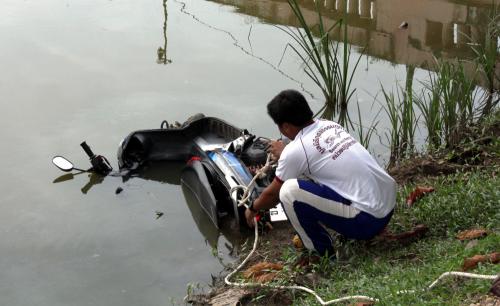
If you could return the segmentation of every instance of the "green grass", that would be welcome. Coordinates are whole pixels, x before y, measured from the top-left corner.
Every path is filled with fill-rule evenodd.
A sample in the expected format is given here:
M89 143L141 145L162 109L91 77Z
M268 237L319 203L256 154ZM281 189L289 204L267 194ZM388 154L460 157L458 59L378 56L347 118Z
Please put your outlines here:
M380 299L379 305L461 305L477 296L486 294L490 288L491 282L487 280L477 280L450 278L444 280L436 287L430 291L406 294L395 294L402 289L424 289L445 271L460 271L464 258L470 257L476 254L485 254L500 250L500 243L500 178L494 174L499 168L491 171L464 173L433 179L421 183L435 187L436 191L419 200L412 208L405 207L405 196L416 186L410 185L401 187L398 197L398 206L389 227L392 232L407 230L417 224L426 224L430 229L426 236L409 244L402 244L395 242L382 242L372 243L353 241L339 242L337 247L342 255L338 261L333 263L321 262L311 268L320 274L324 280L315 289L324 300L328 300L348 295L367 295ZM490 230L490 234L472 247L466 248L467 242L462 242L454 238L459 231L475 227L482 227ZM495 274L500 272L500 266L491 264L481 264L470 273ZM312 296L301 294L295 297L294 305L316 305L316 301ZM295 260L297 252L291 249L283 254L283 261L289 264ZM305 273L299 270L294 273Z

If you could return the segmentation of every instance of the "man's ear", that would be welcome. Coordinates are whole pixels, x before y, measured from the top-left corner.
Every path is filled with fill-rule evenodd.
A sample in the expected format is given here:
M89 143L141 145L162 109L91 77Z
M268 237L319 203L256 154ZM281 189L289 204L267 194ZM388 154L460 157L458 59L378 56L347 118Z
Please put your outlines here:
M282 129L284 133L285 135L285 133L289 133L290 132L291 124L287 122L283 122L285 123L282 123Z

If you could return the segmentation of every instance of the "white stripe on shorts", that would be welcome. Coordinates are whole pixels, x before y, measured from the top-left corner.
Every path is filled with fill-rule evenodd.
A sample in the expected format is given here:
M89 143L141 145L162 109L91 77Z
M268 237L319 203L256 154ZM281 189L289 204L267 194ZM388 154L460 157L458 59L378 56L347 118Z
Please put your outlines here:
M307 249L313 250L314 246L311 240L302 227L295 212L294 205L295 201L306 203L325 213L345 218L355 218L361 211L352 206L346 205L339 202L321 197L300 188L297 179L289 179L282 184L280 191L280 200L287 215L294 228L298 233Z

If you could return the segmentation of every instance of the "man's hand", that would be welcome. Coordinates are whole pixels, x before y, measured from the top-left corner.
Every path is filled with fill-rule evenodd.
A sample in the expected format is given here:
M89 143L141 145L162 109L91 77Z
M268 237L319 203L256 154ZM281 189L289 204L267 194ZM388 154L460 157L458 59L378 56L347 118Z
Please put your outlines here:
M254 218L256 214L257 213L252 212L251 210L247 208L245 211L245 215L247 223L250 228L253 228L255 224L254 223Z
M268 152L272 154L272 155L275 160L279 160L280 157L285 145L282 140L278 140L276 141L272 141L270 142L270 146L268 150Z

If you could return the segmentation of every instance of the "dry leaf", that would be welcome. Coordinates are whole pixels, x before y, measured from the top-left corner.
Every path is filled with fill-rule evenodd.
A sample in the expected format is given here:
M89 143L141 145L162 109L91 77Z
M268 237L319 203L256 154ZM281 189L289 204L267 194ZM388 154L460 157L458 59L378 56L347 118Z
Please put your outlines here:
M269 282L273 280L277 275L277 273L275 272L268 272L270 273L263 274L255 277L254 279L256 282L263 283Z
M355 304L349 304L349 306L371 306L375 304L375 302L370 301L366 301L364 302L358 302Z
M398 240L396 241L417 237L419 237L426 233L429 229L426 225L420 224L415 226L413 230L397 234L393 234L387 231L388 232L383 233L382 237L388 240Z
M260 262L248 268L248 269L243 272L243 276L247 279L253 279L256 281L261 283L271 281L277 275L276 271L279 271L283 269L283 265L275 263L264 262Z
M461 232L457 234L456 238L463 241L466 240L470 240L484 237L489 233L484 229L469 229L471 230L466 230Z
M293 244L294 245L296 249L303 249L304 247L303 243L299 236L297 235L295 235L292 240Z
M499 262L500 262L500 254L499 252L495 252L490 254L484 255L476 255L470 258L466 258L464 261L462 269L464 271L470 270L476 268L479 263L486 262L490 262L495 264Z
M420 198L426 194L429 193L433 192L435 190L433 187L429 187L417 186L414 191L409 194L406 200L407 200L407 206L410 207Z

